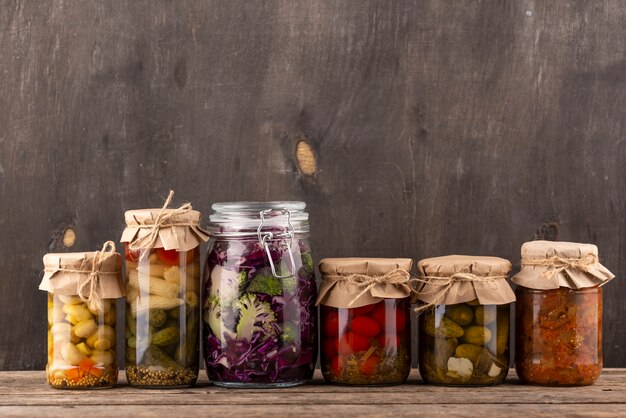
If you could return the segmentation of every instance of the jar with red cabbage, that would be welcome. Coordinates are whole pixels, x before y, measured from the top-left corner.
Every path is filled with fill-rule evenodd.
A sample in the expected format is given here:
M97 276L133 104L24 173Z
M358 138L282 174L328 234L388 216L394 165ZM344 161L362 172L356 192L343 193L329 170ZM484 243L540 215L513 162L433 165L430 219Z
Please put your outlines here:
M214 204L209 227L211 238L204 275L203 316L203 351L208 378L216 385L227 387L287 387L305 383L312 378L317 358L317 310L315 303L317 294L312 255L308 244L309 226L304 202L235 202Z

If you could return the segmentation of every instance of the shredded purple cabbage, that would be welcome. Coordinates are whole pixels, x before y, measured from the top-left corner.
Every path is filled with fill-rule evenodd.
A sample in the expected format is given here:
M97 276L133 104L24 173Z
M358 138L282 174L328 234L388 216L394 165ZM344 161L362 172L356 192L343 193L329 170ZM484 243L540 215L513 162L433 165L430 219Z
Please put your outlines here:
M230 382L264 384L297 382L311 380L317 358L317 309L315 302L317 292L310 250L303 239L292 247L297 273L289 279L277 279L272 276L266 252L256 240L234 241L217 240L209 252L205 276L203 336L206 368L209 379L215 382ZM289 256L280 242L270 242L270 255L280 275L292 269Z

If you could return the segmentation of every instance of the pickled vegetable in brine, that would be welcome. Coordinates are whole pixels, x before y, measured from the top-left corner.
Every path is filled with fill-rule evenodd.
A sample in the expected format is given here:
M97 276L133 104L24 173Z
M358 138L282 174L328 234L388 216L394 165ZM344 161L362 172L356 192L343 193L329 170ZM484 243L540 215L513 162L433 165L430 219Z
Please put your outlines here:
M579 289L562 288L546 290L535 290L518 286L517 291L516 318L516 345L515 364L518 375L523 382L547 385L590 385L596 381L602 371L602 289L598 287Z
M437 305L422 312L419 317L419 367L422 378L428 383L452 385L471 385L478 386L502 383L507 376L509 365L509 304L499 305L481 305L475 300L470 302L450 305Z

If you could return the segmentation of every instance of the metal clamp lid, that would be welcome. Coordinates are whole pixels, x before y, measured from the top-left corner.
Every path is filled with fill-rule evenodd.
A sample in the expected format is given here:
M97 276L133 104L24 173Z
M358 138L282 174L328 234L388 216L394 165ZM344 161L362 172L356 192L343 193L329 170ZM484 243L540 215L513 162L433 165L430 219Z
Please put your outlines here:
M291 211L283 208L284 209L266 209L259 212L261 222L260 223L257 229L257 234L260 245L264 248L269 261L272 273L275 278L283 279L293 277L296 273L296 267L294 258L292 252L290 243L293 239L295 235L294 227L291 222ZM289 255L292 267L291 274L285 275L278 275L270 251L268 242L275 239L282 239ZM270 231L263 232L262 229L265 222L265 216L273 212L280 212L280 215L287 215L287 226L283 232L277 233Z

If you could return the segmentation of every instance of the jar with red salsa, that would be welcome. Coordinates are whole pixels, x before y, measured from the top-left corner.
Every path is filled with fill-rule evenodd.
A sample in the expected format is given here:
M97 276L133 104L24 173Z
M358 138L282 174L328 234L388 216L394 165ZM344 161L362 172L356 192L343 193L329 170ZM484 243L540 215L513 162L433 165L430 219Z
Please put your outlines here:
M596 245L564 242L534 241L525 243L522 247L522 270L512 279L517 285L515 356L515 368L522 383L552 386L569 386L590 385L596 382L601 373L603 364L602 349L602 286L615 276L598 262L598 251Z
M324 378L331 383L351 385L383 385L400 384L406 381L410 371L410 304L409 271L413 262L409 259L369 259L346 258L342 259L323 259L319 266L324 276L318 301L321 305L321 368Z

